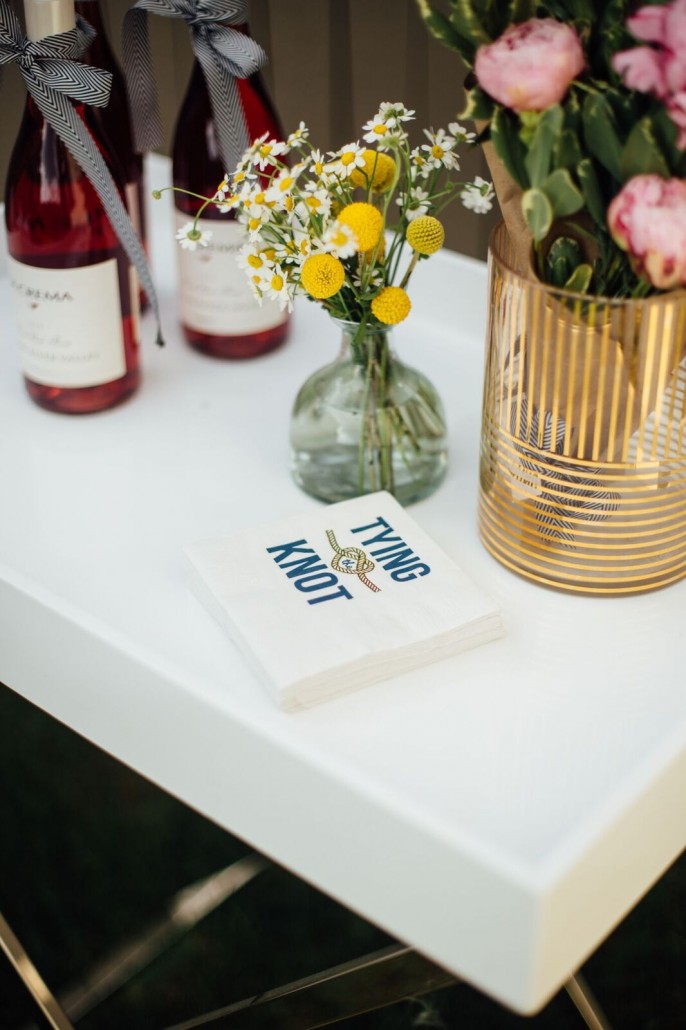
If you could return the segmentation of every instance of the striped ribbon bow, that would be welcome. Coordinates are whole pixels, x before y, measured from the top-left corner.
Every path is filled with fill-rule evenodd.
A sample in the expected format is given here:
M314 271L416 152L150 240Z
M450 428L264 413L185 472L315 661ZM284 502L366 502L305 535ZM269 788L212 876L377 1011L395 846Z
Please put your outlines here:
M23 34L19 21L6 0L0 0L0 67L12 63L18 65L28 91L39 109L93 186L128 257L137 270L142 286L150 300L158 322L157 343L162 344L158 303L144 250L132 224L123 201L102 155L70 100L102 108L108 104L112 78L109 72L82 64L77 60L94 36L94 30L80 17L74 29L36 41L29 41Z
M161 123L153 75L147 21L147 13L184 20L189 28L192 49L203 71L209 94L219 147L226 172L234 170L250 141L236 80L249 77L266 63L267 57L262 48L248 36L232 27L247 21L247 0L137 0L125 15L123 49L128 92L133 118L136 149L141 152L159 148L162 142Z

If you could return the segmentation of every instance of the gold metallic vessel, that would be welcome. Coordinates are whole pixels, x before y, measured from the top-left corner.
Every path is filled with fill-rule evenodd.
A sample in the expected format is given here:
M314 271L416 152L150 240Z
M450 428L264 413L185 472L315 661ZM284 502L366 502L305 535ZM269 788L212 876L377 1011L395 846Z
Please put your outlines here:
M481 446L479 526L482 542L502 564L536 582L574 592L594 594L628 594L664 586L686 576L686 290L638 300L617 300L584 296L550 288L522 275L503 223L492 234L489 252L489 313Z

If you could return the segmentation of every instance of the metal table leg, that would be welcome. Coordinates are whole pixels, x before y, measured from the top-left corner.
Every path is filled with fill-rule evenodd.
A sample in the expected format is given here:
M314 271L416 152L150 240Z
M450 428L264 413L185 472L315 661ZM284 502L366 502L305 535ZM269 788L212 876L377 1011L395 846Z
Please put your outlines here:
M431 991L457 983L458 979L406 946L394 945L349 962L174 1026L168 1030L191 1030L205 1026L224 1030L312 1030L404 1000L418 997Z
M72 1025L38 972L21 944L2 915L0 913L0 947L6 955L32 996L36 1004L53 1030L73 1030Z

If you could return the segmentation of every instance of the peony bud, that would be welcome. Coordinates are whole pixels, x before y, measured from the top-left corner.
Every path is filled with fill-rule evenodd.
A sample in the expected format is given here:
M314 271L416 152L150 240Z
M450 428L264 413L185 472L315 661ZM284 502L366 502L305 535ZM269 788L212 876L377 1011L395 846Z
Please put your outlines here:
M517 112L543 110L561 101L573 80L584 69L585 61L579 36L571 26L551 18L535 19L510 27L493 43L479 47L476 54L474 71L481 87L499 103Z
M634 271L658 289L669 289L686 285L686 182L679 179L666 180L656 175L637 175L627 182L608 207L608 228L618 246L629 254Z

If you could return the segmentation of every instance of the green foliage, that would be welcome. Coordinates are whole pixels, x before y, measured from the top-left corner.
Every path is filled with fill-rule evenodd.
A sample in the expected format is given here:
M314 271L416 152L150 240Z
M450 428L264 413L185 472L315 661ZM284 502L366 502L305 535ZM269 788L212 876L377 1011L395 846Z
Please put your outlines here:
M551 228L554 214L552 206L547 196L541 189L531 188L524 192L522 198L522 210L528 226L536 243L541 243L547 236Z
M510 175L520 187L526 188L529 184L525 161L526 157L526 149L520 138L516 122L510 112L501 107L497 107L491 120L490 135L495 151Z
M584 50L587 65L560 102L546 109L515 112L495 101L477 82L470 88L464 116L487 124L477 142L490 139L498 158L521 191L522 211L534 239L537 267L551 282L578 290L608 290L611 295L640 295L650 288L634 274L629 258L614 244L607 227L607 207L629 179L642 174L686 178L686 151L677 146L678 130L658 97L628 89L611 65L617 52L639 45L625 25L637 6L632 0L450 0L446 22L461 53L472 63L478 47L498 38L507 28L534 18L552 18L574 27ZM582 240L591 225L594 233L586 250L595 256L592 265L578 242L572 243L564 220L573 218L577 234ZM421 11L435 11L432 0L417 0ZM449 35L441 21L441 32Z
M563 111L559 105L555 105L542 113L537 119L537 123L527 147L527 151L524 161L530 184L535 187L539 187L549 175L554 149L562 127L563 119Z

